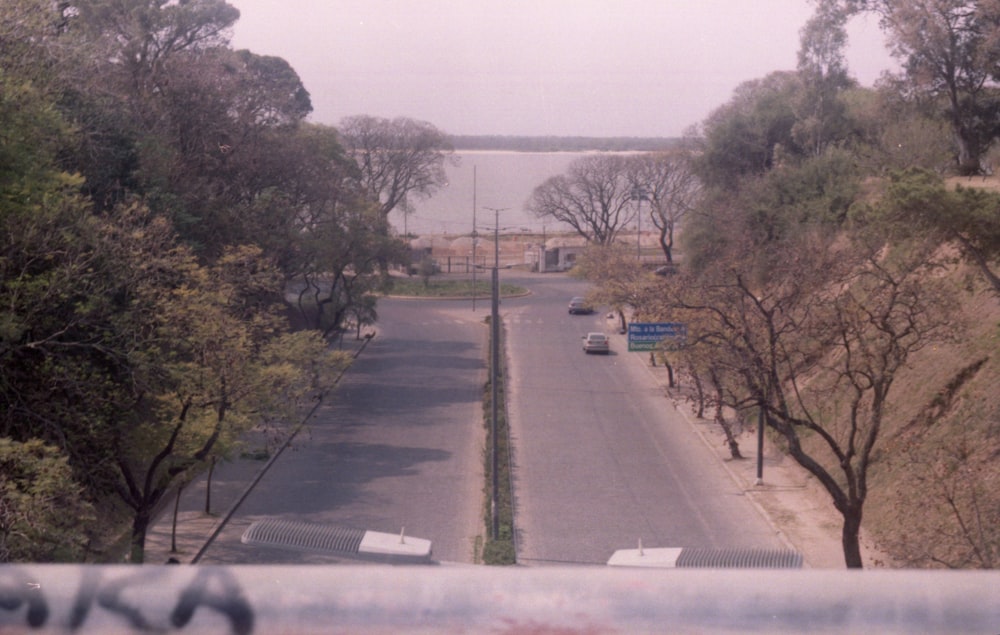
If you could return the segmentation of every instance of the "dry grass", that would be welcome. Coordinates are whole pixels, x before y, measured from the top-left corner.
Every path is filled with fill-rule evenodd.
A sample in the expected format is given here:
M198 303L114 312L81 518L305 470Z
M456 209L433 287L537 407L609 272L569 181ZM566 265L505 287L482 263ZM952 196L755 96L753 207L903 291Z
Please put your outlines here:
M963 293L961 312L964 321L955 340L929 347L913 355L906 369L898 375L893 388L891 409L879 444L878 459L872 470L871 494L866 511L866 526L898 563L909 566L976 566L966 560L973 541L1000 543L1000 527L976 527L974 536L963 530L947 496L965 506L963 522L976 522L970 502L974 496L987 508L1000 511L1000 461L1000 368L1000 301L980 286L974 293ZM960 270L952 274L956 285L966 286L969 272Z

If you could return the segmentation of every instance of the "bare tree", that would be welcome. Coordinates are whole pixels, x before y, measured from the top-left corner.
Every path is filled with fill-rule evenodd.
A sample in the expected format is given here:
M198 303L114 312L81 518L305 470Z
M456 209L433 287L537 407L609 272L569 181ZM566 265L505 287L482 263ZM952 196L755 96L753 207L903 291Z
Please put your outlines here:
M842 543L847 567L862 567L859 534L869 486L868 478L894 379L911 354L946 335L949 316L947 294L927 273L926 254L889 253L863 245L833 248L828 241L815 238L803 245L783 245L784 259L772 257L766 279L748 274L747 251L724 259L712 270L673 286L673 307L688 309L703 332L688 333L688 340L711 350L728 405L739 410L753 407L763 409L766 424L783 436L791 456L821 482L843 518Z
M652 153L636 155L629 160L629 178L633 185L633 190L641 193L641 198L650 203L649 217L659 232L659 244L669 264L674 261L673 252L675 241L675 233L681 221L693 208L701 192L701 186L693 171L693 167L688 153Z
M446 183L445 162L451 159L452 147L445 134L429 123L406 118L389 119L362 115L345 118L339 126L340 138L349 155L357 164L362 185L372 199L378 201L383 217L400 208L405 215L410 211L410 197L428 197Z
M893 545L897 556L908 566L928 566L955 569L994 569L1000 566L1000 506L995 488L991 483L989 468L994 459L985 443L965 431L926 444L919 438L908 439L915 448L898 459L918 468L911 471L911 478L901 480L900 489L893 494L893 502L901 517L905 517L898 540ZM922 513L913 513L918 505Z
M571 163L566 174L553 176L534 189L527 208L540 218L550 218L568 225L588 241L601 245L611 244L622 230L635 219L635 207L632 203L633 188L628 179L628 167L624 156L613 154L603 154L578 158Z
M631 251L627 252L623 245L619 244L594 245L587 249L580 261L580 273L596 285L589 297L596 304L609 305L618 316L620 329L624 332L627 326L625 312L631 307L637 315L642 315L646 300L652 292L652 282Z

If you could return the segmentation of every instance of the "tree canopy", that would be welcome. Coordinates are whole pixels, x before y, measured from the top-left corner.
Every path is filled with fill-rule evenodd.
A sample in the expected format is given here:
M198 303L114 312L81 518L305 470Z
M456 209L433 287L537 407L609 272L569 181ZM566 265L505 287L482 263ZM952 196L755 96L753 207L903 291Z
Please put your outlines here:
M334 129L304 122L312 103L299 77L284 59L230 49L227 35L240 12L222 0L82 0L55 4L40 0L15 0L0 9L0 345L0 457L5 516L0 519L0 557L11 560L97 558L118 524L131 524L131 560L142 562L145 531L165 493L213 459L230 453L251 427L276 430L299 416L308 402L325 394L347 357L331 350L327 337L374 313L373 299L392 263L405 261L404 244L393 236ZM300 308L306 330L293 330L286 291L296 286L316 291L318 301ZM74 515L75 524L58 515L57 506Z

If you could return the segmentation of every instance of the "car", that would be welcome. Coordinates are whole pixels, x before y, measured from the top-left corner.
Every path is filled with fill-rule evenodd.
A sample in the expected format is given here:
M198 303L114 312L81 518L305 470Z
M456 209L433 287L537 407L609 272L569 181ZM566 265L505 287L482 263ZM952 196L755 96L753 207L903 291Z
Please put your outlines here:
M608 337L604 333L594 332L589 332L583 339L583 349L586 354L595 353L603 353L608 354L610 350Z
M586 301L584 297L572 297L568 306L568 314L590 314L594 312L594 309Z

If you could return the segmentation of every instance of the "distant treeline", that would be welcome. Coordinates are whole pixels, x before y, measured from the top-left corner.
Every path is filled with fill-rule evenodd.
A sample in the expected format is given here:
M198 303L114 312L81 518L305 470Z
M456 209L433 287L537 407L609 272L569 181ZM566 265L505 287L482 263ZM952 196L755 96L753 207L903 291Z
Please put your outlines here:
M681 144L680 138L601 137L522 136L478 135L456 135L449 138L455 150L494 150L532 152L636 151L645 152L672 150Z

